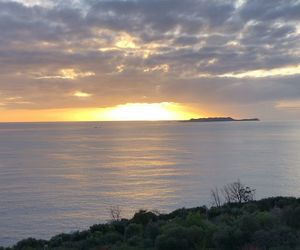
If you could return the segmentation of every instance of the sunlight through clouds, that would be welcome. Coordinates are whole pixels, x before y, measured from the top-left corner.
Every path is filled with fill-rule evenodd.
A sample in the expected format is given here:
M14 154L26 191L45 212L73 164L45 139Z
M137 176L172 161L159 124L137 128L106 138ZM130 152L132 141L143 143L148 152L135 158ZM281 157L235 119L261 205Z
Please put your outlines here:
M168 72L170 67L168 66L170 65L164 64L160 65L159 65L152 67L148 67L144 69L144 72L148 72L159 71L163 71L161 72L167 73Z
M136 49L137 47L136 42L135 44L135 39L133 37L126 33L123 34L119 37L115 40L117 40L115 44L116 46L117 47L123 49Z
M53 1L51 0L14 0L14 2L16 2L24 4L26 6L30 6L28 7L35 6L52 7L53 5Z
M250 77L259 78L267 77L282 76L287 76L296 75L300 74L300 64L298 65L285 67L281 68L277 68L268 70L264 69L259 70L261 69L246 72L238 73L229 73L218 76L220 77L224 77L243 78L252 78Z
M87 98L92 96L92 94L80 91L75 91L77 92L73 93L73 96L81 98Z
M36 77L36 79L65 79L74 80L78 78L82 78L86 77L95 76L95 73L90 71L84 72L79 71L71 68L65 68L67 69L63 69L59 70L57 75L49 75Z

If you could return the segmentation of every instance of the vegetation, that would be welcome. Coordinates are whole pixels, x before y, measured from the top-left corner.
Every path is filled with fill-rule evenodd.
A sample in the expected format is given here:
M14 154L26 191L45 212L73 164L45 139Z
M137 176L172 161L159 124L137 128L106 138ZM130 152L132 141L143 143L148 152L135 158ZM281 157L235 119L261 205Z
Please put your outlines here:
M226 202L227 204L234 203L238 203L240 204L244 202L248 202L254 200L255 193L255 189L253 189L241 183L240 180L235 181L237 182L230 183L226 185L220 190L216 186L216 188L211 190L212 205L218 207L219 207Z
M160 214L149 211L142 210L136 213L132 219L120 219L120 214L117 208L113 208L112 215L113 220L109 223L91 226L89 230L67 234L56 235L48 241L44 240L28 239L19 242L11 248L0 248L2 250L25 250L42 249L65 250L69 249L94 250L179 250L216 249L233 250L237 249L246 250L279 250L300 249L300 199L285 197L279 197L263 199L259 201L254 201L248 191L253 190L239 184L240 190L246 190L247 200L237 198L221 205L221 201L209 209L205 206L187 209L183 208L168 214Z

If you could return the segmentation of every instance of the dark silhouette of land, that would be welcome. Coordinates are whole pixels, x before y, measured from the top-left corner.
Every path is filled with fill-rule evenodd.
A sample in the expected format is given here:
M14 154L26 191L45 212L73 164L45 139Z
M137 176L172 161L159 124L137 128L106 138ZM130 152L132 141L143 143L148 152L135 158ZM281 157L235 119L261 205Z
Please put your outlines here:
M268 249L285 250L300 249L300 199L289 197L276 197L255 201L228 203L218 206L208 207L183 208L167 214L159 214L154 212L142 210L135 214L132 219L112 218L111 223L95 225L84 231L57 235L48 240L39 240L31 238L20 241L14 246L10 248L0 247L0 250L40 250L44 249L59 250L178 250L195 250L200 249L223 250L259 250Z
M185 120L181 122L228 122L245 121L259 121L259 119L258 118L242 119L235 119L231 117L210 117L206 118L193 118L189 120Z

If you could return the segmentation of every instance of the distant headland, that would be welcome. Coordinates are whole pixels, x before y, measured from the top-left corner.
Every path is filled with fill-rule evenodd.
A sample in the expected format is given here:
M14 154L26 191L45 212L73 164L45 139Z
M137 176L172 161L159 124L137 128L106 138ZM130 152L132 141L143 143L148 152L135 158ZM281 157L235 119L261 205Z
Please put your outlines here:
M189 120L185 120L181 122L225 122L242 121L261 121L257 118L243 119L235 119L231 117L210 117L206 118L193 118Z

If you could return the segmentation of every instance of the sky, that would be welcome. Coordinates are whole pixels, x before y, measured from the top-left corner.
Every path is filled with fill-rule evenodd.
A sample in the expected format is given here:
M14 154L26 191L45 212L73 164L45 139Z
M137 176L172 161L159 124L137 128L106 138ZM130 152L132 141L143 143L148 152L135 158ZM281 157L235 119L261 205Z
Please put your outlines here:
M76 120L185 119L196 117L219 116L232 116L238 118L258 117L265 120L300 119L300 1L294 0L135 0L0 0L0 121L45 121Z

